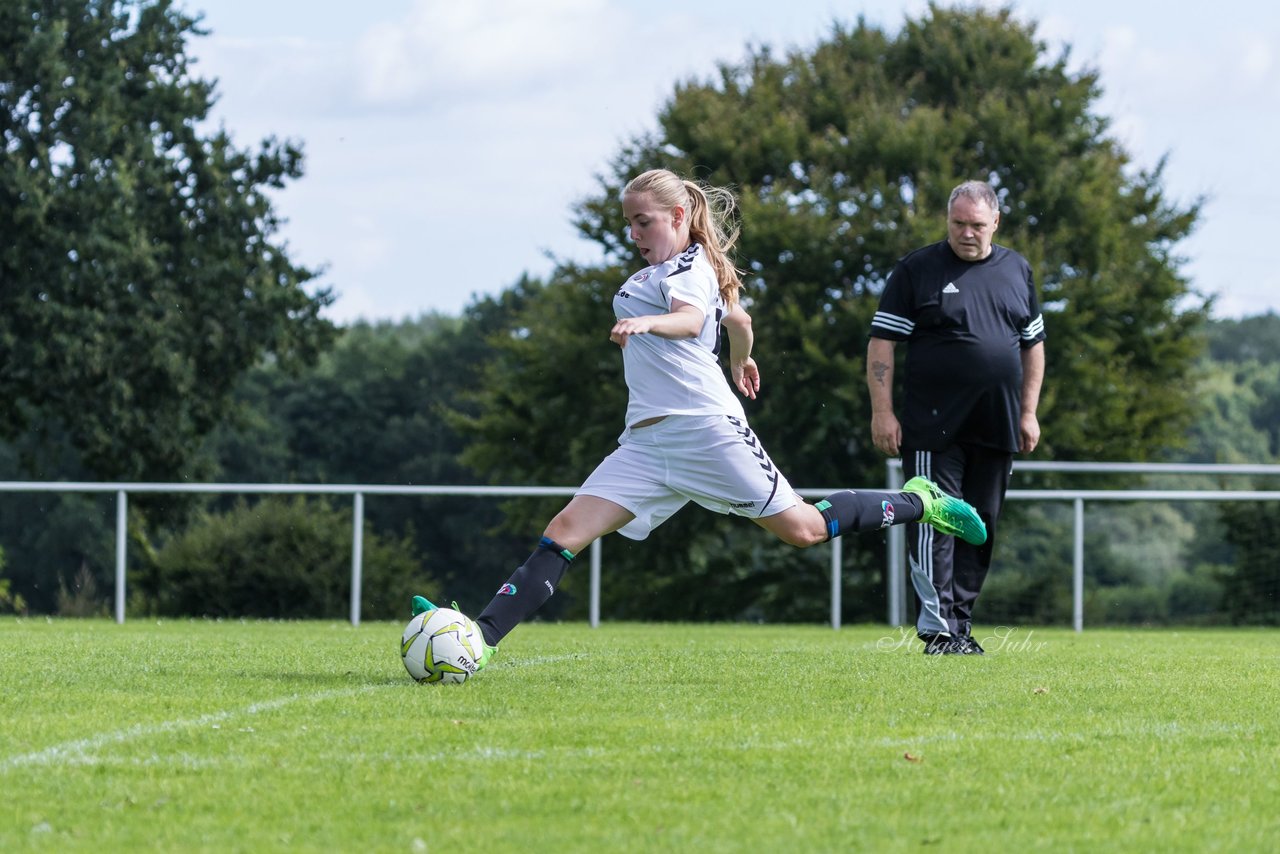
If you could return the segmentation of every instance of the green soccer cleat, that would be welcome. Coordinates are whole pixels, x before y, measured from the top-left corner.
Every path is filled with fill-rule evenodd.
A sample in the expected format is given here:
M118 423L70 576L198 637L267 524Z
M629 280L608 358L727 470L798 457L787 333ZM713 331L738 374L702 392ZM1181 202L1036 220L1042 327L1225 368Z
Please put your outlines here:
M467 617L468 622L472 625L475 635L481 639L481 643L484 648L480 656L476 661L476 673L485 667L498 650L498 646L490 646L484 639L483 633L479 626L471 618ZM461 612L456 601L452 603L453 610Z
M491 646L484 642L484 650L479 658L476 662L476 673L484 669L492 657L496 654L498 650L497 646Z
M935 484L926 478L918 476L909 480L901 490L919 496L923 505L923 514L920 522L930 525L943 534L958 536L967 543L977 546L983 544L987 538L986 526L974 508L963 500L946 494Z
M437 606L424 597L415 595L412 599L411 616L417 616L428 611L435 610Z

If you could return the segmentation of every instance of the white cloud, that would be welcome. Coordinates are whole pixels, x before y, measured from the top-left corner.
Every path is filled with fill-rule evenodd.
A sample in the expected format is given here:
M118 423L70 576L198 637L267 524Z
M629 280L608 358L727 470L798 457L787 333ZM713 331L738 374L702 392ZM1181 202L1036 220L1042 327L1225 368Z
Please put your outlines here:
M354 45L360 98L375 105L400 104L438 96L472 93L506 99L539 87L561 85L566 75L581 74L584 68L604 59L602 48L618 39L618 19L601 0L541 0L536 4L517 0L495 0L485 3L417 0L401 20L374 23Z
M1263 39L1255 36L1244 39L1239 55L1239 67L1249 79L1261 79L1266 77L1273 67L1273 54L1272 45Z

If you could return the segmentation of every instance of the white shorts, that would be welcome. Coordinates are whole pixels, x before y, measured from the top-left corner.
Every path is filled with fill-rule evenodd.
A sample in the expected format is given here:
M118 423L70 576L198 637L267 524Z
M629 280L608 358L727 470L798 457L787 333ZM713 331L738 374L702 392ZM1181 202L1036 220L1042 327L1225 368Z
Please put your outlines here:
M626 537L640 541L690 501L720 514L735 514L755 518L773 516L801 502L787 480L774 465L746 421L730 416L672 415L651 426L627 430L620 436L620 447L603 460L576 493L607 499L629 510L636 518L618 531Z

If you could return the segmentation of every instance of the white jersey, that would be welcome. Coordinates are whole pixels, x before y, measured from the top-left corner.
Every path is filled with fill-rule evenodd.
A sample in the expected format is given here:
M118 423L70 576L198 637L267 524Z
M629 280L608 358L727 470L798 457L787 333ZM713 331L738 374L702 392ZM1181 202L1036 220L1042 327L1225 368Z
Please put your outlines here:
M625 424L632 425L645 419L664 415L723 415L745 418L741 403L735 395L718 358L720 346L720 322L727 308L720 294L716 275L701 245L696 243L668 261L645 268L630 277L616 293L612 304L618 319L670 313L675 298L704 311L704 322L698 337L674 340L648 334L631 335L622 351L629 398Z

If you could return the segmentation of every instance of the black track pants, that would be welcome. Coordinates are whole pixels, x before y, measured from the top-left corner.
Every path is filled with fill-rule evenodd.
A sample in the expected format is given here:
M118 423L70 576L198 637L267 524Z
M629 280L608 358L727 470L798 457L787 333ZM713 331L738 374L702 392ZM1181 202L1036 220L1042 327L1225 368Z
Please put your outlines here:
M973 609L990 567L997 526L1011 474L1012 454L966 443L957 443L943 451L913 451L905 448L902 454L904 474L908 478L920 475L934 481L944 492L961 497L976 509L987 526L988 538L980 548L970 545L955 537L940 534L928 525L909 524L906 530L910 570L918 605L917 632L922 637L944 634L970 634Z

